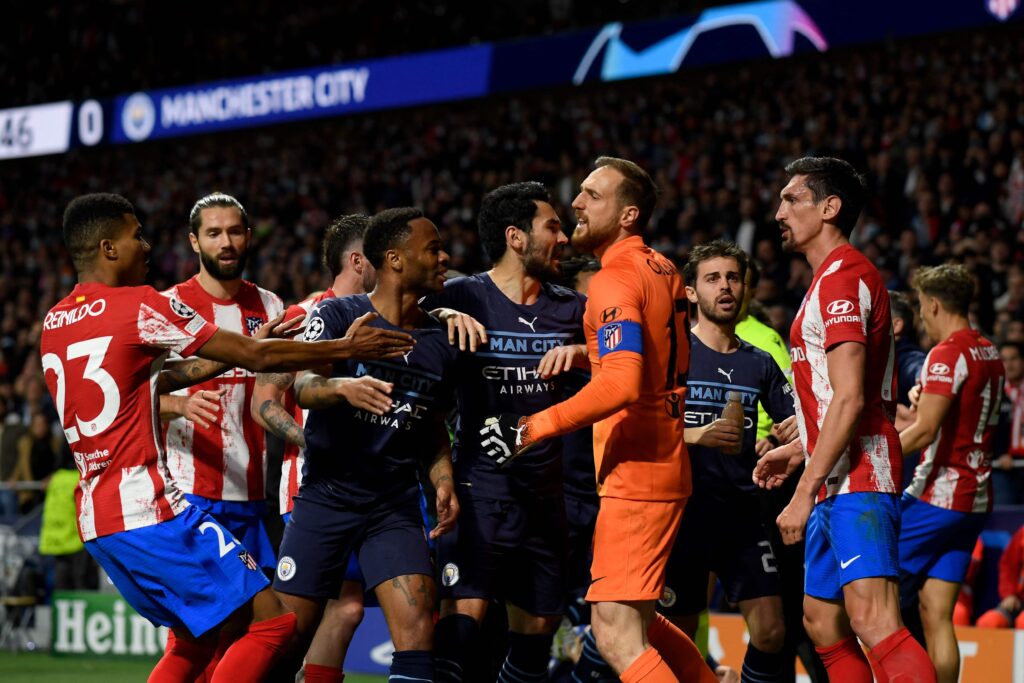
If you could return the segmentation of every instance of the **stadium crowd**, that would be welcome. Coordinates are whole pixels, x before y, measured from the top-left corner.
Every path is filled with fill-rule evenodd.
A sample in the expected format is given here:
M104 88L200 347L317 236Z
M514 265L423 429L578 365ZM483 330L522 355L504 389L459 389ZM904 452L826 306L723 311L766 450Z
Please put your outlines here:
M784 338L814 275L805 260L782 252L775 215L786 162L806 154L840 156L867 173L870 200L850 240L878 268L887 289L907 292L918 267L952 261L964 264L979 285L970 310L972 324L996 342L1024 342L1024 88L1019 71L1024 49L1009 32L882 46L877 50L697 72L633 84L588 87L571 95L531 95L133 147L77 151L67 157L15 162L0 183L0 300L0 404L5 412L0 457L2 479L44 480L61 462L56 410L45 391L38 355L42 316L75 285L75 271L56 227L69 198L87 191L115 191L132 198L154 252L149 281L162 291L195 273L195 258L188 244L188 205L209 191L222 190L244 199L254 237L246 276L290 304L324 287L318 252L327 225L338 215L414 204L436 223L455 270L474 274L489 265L477 233L479 201L488 190L521 179L536 179L551 188L556 211L565 218L594 157L607 154L632 159L649 170L663 194L643 239L680 265L695 247L721 237L734 241L760 264L756 311ZM905 336L926 349L931 346L922 328L913 335L913 313ZM30 494L16 502L23 510L39 502Z

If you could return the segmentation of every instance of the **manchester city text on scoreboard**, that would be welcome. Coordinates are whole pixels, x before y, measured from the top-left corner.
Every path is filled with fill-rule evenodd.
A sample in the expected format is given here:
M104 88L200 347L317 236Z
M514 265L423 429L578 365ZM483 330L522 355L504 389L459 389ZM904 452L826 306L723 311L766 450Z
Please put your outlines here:
M906 0L897 4L887 0L767 0L706 9L698 15L629 23L614 22L592 29L524 40L472 46L246 78L125 94L108 100L68 101L0 110L0 160L66 152L71 147L126 143L480 97L497 93L671 74L684 68L762 58L778 58L904 36L929 34L1024 19L1018 4L977 0L949 3L936 13L933 0Z

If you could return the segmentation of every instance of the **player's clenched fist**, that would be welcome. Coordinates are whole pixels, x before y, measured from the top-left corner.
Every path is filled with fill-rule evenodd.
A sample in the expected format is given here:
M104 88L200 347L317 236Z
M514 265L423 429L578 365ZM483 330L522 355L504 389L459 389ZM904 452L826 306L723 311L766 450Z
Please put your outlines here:
M353 351L351 357L369 360L381 358L389 358L401 356L412 350L414 341L409 334L394 330L390 330L369 326L368 323L380 316L376 313L368 312L355 319L347 330L344 338L352 345ZM323 320L315 318L308 324L306 336L313 339L320 335L311 336L309 327L317 324L324 325Z
M484 420L484 425L480 430L480 449L500 467L505 466L509 461L530 449L536 442L530 438L530 425L526 417L511 413L503 413L499 415L489 417Z

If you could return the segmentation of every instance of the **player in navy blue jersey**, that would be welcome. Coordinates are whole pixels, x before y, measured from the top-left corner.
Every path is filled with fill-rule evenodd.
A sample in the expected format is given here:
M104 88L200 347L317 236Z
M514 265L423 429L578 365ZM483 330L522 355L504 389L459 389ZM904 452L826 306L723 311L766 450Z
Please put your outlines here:
M356 553L368 589L373 589L382 607L396 649L390 672L392 681L433 681L433 618L435 583L419 502L418 473L425 457L431 483L435 489L438 524L429 534L432 539L452 529L459 511L451 475L450 445L443 421L453 390L456 350L449 344L445 325L424 313L417 303L420 297L443 290L447 260L436 227L416 209L387 209L371 219L364 238L364 253L379 275L372 293L324 300L311 312L304 336L307 341L330 339L342 334L351 321L366 313L378 314L369 325L409 331L417 343L405 356L388 362L339 363L298 377L295 395L300 406L310 409L305 427L306 471L281 546L274 586L284 603L296 611L302 648L307 645L327 600L337 596L350 553ZM341 671L319 666L313 673L316 681L341 680Z
M487 344L459 358L458 416L453 453L456 480L462 512L456 531L438 542L442 603L437 632L438 681L478 681L484 678L468 655L478 650L479 630L491 598L505 601L509 624L509 649L498 680L520 683L546 680L551 640L565 608L565 568L566 526L562 484L561 442L553 439L499 470L496 447L480 446L485 417L506 411L529 415L560 401L563 379L547 377L543 361L563 367L586 354L581 345L584 296L549 282L559 276L559 255L567 240L544 186L531 182L502 186L483 197L479 221L480 240L495 267L484 273L448 281L442 295L427 298L424 307L444 306L474 317L486 330Z
M691 636L695 633L699 615L706 607L709 571L717 574L731 603L738 603L751 634L743 665L742 680L783 681L784 664L781 653L785 636L778 570L761 514L757 488L751 477L756 461L757 405L761 404L775 423L794 424L794 394L777 363L769 354L739 339L734 332L743 297L747 255L733 243L719 240L694 248L684 270L687 298L697 306L697 322L691 330L690 369L687 384L684 437L690 453L693 488L667 570L665 593L658 609ZM729 391L741 396L745 423L742 431L721 417ZM726 453L742 438L739 455Z

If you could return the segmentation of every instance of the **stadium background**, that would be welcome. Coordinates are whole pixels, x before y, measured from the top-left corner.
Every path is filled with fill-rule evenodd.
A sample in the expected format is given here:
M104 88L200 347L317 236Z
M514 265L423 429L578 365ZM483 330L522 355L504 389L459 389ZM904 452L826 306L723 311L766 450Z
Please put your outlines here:
M804 260L781 253L774 216L784 163L808 153L845 157L867 175L872 197L852 240L876 262L891 289L904 290L916 266L952 260L968 264L979 280L973 322L995 341L1024 340L1024 48L1017 0L965 0L936 13L931 3L789 1L745 4L675 1L598 3L558 0L478 3L365 1L286 8L269 0L246 3L7 3L0 33L0 342L0 480L20 488L17 512L2 520L19 534L3 534L3 595L12 595L39 524L40 487L61 460L60 431L39 370L38 341L43 313L72 287L75 273L60 239L60 214L69 199L87 191L116 191L134 202L152 245L150 283L162 289L196 272L187 237L187 211L198 197L216 189L236 195L249 209L255 237L246 276L292 302L325 285L316 252L325 226L336 215L413 203L438 223L456 269L470 273L486 267L474 229L481 194L502 183L533 178L551 187L562 219L571 224L569 204L592 159L604 153L634 159L652 173L664 194L645 238L674 259L685 259L690 246L719 236L734 239L758 260L764 272L755 299L783 338L812 275ZM238 94L258 84L284 88L325 73L336 75L305 109L284 94L264 112L186 107L219 86ZM88 679L90 670L111 681L130 663L85 659L0 656L3 680ZM965 679L1010 657L1016 679L1024 678L1024 642L965 657ZM990 570L1006 537L1024 518L1021 509L1002 509L984 536ZM14 474L20 444L27 444L30 474ZM981 583L989 600L995 587Z

